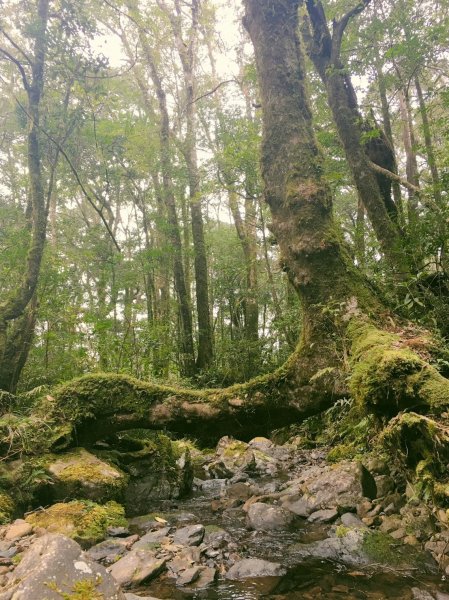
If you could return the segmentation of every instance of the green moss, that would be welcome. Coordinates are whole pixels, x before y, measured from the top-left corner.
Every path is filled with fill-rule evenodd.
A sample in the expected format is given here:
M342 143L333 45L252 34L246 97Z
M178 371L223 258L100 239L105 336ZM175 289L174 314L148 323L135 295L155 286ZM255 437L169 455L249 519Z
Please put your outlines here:
M333 448L329 451L326 457L327 461L332 462L332 463L354 458L356 456L357 452L354 446L345 444L339 444Z
M121 500L123 496L129 477L116 466L112 466L105 461L100 459L81 448L61 455L47 455L38 461L54 479L54 494L57 499L85 498L101 502L112 500Z
M8 523L11 519L13 515L15 508L15 504L12 498L6 492L0 491L0 525L3 524Z
M112 501L102 505L86 501L72 501L67 503L60 503L53 505L47 509L32 513L26 517L27 522L35 526L42 527L52 532L61 533L70 537L81 543L97 543L106 537L107 527L127 526L127 522L125 518L124 507Z
M335 531L336 537L341 538L346 536L349 531L352 529L341 524L337 526Z
M354 398L361 404L378 413L391 416L402 410L421 405L431 407L433 411L439 412L449 405L449 381L440 375L436 369L403 344L400 336L377 329L373 324L359 320L355 320L348 325L348 334L351 341L351 361L352 373L350 381L350 391Z
M71 592L62 592L57 586L56 582L50 582L46 583L47 587L51 590L59 594L63 600L106 600L104 594L100 592L97 588L101 583L102 579L99 575L95 580L91 579L85 579L78 581L73 584Z
M362 545L362 549L370 559L374 562L389 565L398 565L401 561L401 557L399 557L396 548L397 542L390 536L379 531L367 531L364 535Z

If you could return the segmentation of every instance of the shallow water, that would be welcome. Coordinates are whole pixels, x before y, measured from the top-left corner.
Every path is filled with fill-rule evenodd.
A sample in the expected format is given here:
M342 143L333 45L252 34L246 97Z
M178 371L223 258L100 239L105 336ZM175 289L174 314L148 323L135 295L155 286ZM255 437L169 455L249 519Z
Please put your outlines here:
M219 575L215 586L201 590L176 588L174 580L164 575L135 592L141 595L152 595L163 600L254 600L260 598L270 598L274 600L388 600L392 599L409 600L414 599L412 587L434 594L438 591L449 594L449 585L443 573L430 576L417 572L412 575L395 570L372 573L362 568L347 567L340 564L322 560L306 561L298 559L290 548L296 543L304 543L326 538L328 526L307 524L299 518L288 531L266 532L250 532L245 527L244 513L240 508L228 510L221 514L213 513L210 507L210 497L196 496L184 501L179 501L168 511L161 510L161 514L171 523L175 523L180 513L193 513L196 518L192 522L218 526L228 531L238 546L238 553L243 557L261 558L281 563L288 568L287 574L280 578L263 578L241 581L230 581Z

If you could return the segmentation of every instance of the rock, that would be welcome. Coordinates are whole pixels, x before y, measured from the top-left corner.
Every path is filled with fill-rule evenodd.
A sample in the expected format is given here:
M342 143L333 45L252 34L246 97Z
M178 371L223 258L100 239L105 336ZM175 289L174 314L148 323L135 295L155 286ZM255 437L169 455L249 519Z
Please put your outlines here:
M292 513L280 507L270 505L260 502L256 502L249 507L247 514L247 526L252 529L266 531L273 530L284 529L290 525L294 518Z
M193 480L193 469L189 449L171 440L165 435L137 430L136 432L121 434L124 451L117 456L121 467L129 476L129 482L126 489L124 502L128 514L132 516L149 513L153 509L155 501L182 497L191 491ZM129 447L141 448L130 452Z
M434 600L434 598L431 594L424 590L418 589L420 588L413 587L412 589L411 587L412 596L413 600Z
M115 537L125 537L129 536L130 533L128 527L122 527L108 527L106 532L108 536Z
M375 479L377 490L377 497L382 498L388 495L394 490L395 486L395 482L390 476L386 475L377 475Z
M255 438L250 444L225 436L219 440L214 460L205 467L208 473L213 477L223 477L228 479L242 473L257 475L269 474L274 475L278 470L279 466L278 459L273 455L279 453L283 456L288 455L288 451L274 444L265 438Z
M228 486L224 491L227 497L231 499L236 499L240 500L245 501L252 496L254 492L252 488L248 485L243 482L238 482Z
M306 497L297 495L285 497L282 503L283 507L298 516L306 518L310 516L317 508L314 501Z
M340 562L357 567L363 565L382 570L382 567L399 567L405 571L419 568L420 572L427 572L432 573L436 571L437 565L430 554L417 551L411 552L405 545L400 545L390 536L382 532L358 528L349 528L342 525L336 528L336 536L308 544L295 544L290 548L295 557L306 558L325 559Z
M157 598L152 596L138 596L132 593L125 593L125 596L124 596L126 600L161 600Z
M367 459L365 463L366 469L371 473L375 475L384 475L389 473L388 462L380 457L372 456Z
M341 521L344 526L351 527L355 527L366 528L366 526L355 514L351 513L345 513L341 515Z
M361 463L344 461L334 465L321 467L315 466L305 469L300 479L288 489L281 498L283 506L298 515L306 517L318 510L336 508L340 510L356 510L357 505L367 498L374 499L377 493L374 479Z
M329 523L333 521L338 517L338 513L337 509L322 509L313 513L309 516L308 521L312 523Z
M160 544L161 541L168 536L171 528L169 527L166 527L149 532L142 536L139 541L134 544L134 548L147 548L151 549L152 546Z
M111 574L120 585L127 587L137 586L141 583L152 579L161 573L166 567L166 559L157 559L154 552L143 548L131 550L129 553L114 564L108 569Z
M214 584L217 574L217 570L212 567L202 567L200 571L199 576L194 585L195 589L204 589Z
M34 540L31 545L23 554L22 559L15 569L13 579L16 583L8 588L7 592L0 590L0 598L14 598L14 600L60 600L63 596L69 598L82 597L77 594L84 590L85 598L103 597L112 600L124 600L124 596L117 584L102 566L95 563L83 553L79 545L72 540L64 536L56 534L48 534Z
M200 524L196 525L187 526L177 530L174 535L174 543L177 544L187 546L198 546L203 540L205 532L204 526Z
M29 514L26 518L27 523L35 527L41 527L53 533L60 533L74 539L85 546L97 543L105 538L108 527L123 527L127 525L123 507L113 501L101 506L92 502L78 501L73 501L66 503L60 503L50 506L47 510L42 510Z
M193 566L183 571L176 581L176 585L181 587L192 583L198 579L200 572L200 566Z
M382 523L379 528L379 530L385 533L389 533L398 529L402 527L402 519L397 515L392 515L390 516L384 516Z
M205 529L204 543L214 549L219 549L224 547L228 545L228 543L232 541L232 537L226 530L219 528L215 526L206 526Z
M390 532L390 535L393 539L400 540L406 537L407 533L405 529L405 528L402 527L394 531Z
M226 579L237 580L241 580L249 578L270 577L277 577L285 575L287 571L280 563L273 563L265 560L253 558L249 558L247 559L243 559L235 563L226 574Z
M32 533L33 529L32 525L21 519L17 519L14 523L9 526L4 537L5 540L9 541L19 539Z
M51 487L51 494L54 501L61 501L69 499L86 499L102 503L111 500L122 501L129 477L119 469L96 457L82 448L77 448L58 457L47 458L47 469L55 483Z
M107 564L111 564L115 562L137 541L138 537L136 534L127 538L111 538L103 541L87 550L86 554L93 560Z

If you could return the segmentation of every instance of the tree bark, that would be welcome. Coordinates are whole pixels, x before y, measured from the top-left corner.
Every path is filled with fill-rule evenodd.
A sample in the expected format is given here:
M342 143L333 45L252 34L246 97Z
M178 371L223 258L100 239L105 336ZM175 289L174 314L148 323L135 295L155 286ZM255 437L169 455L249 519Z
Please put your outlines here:
M184 80L184 108L186 119L186 133L183 146L183 152L187 166L189 185L189 191L194 257L194 264L196 299L198 326L198 342L196 364L197 370L204 370L209 367L213 359L213 336L211 322L209 299L209 279L202 209L200 183L196 145L196 105L195 101L197 84L195 74L199 23L199 12L200 4L199 0L192 0L190 7L190 31L187 41L183 39L181 24L181 8L178 0L174 0L175 10L170 10L163 1L159 0L159 4L167 13L171 24L183 70Z
M23 279L17 290L8 298L0 303L0 368L2 385L14 388L17 382L17 370L20 366L20 361L16 363L12 372L8 362L15 353L13 348L8 348L9 340L8 323L21 318L34 295L37 287L46 238L47 218L46 196L44 190L41 162L40 129L40 107L44 84L44 73L47 45L47 29L49 0L39 0L37 7L37 14L33 30L35 39L30 81L24 73L23 82L28 99L27 112L28 124L27 145L28 173L32 212L31 217L31 229L29 249ZM11 344L16 344L18 332L11 336ZM29 321L25 319L21 321L25 325Z
M306 0L309 18L303 21L302 31L306 41L308 53L326 88L328 100L354 181L385 257L400 278L406 275L409 270L408 260L401 241L401 231L391 214L398 211L396 206L387 206L382 195L376 175L369 166L369 157L364 147L362 126L363 120L359 111L355 92L350 78L345 69L340 57L342 40L345 29L351 18L360 12L368 2L363 2L358 5L359 11L351 10L338 21L334 21L333 31L332 35L328 27L324 9L320 0ZM385 185L391 186L391 182L385 181Z

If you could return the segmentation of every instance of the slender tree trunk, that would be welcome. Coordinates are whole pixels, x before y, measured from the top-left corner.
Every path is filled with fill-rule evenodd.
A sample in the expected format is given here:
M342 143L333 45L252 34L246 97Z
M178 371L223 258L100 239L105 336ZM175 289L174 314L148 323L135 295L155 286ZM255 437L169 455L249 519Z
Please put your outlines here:
M31 66L31 81L23 80L28 100L28 133L27 137L28 171L32 212L31 219L31 236L27 260L22 281L11 297L0 303L0 371L4 388L15 387L21 369L19 361L11 372L11 367L8 363L8 357L17 355L8 348L8 323L17 319L21 318L34 295L37 287L46 237L47 217L46 199L41 166L41 150L39 137L40 107L44 84L44 72L47 44L48 0L39 0L37 7L37 16L33 31L35 39L33 60ZM21 321L26 327L29 322L26 318ZM14 332L12 344L16 336ZM23 331L23 338L27 337Z
M416 145L413 127L412 117L410 111L410 105L407 92L400 89L399 96L399 102L402 126L403 140L404 148L406 156L406 173L407 181L413 185L419 188L419 182L417 160L415 149ZM415 192L410 189L408 191L408 214L409 226L412 231L416 229L418 222L418 199Z
M185 98L186 132L184 143L184 155L187 167L189 183L189 192L194 254L194 264L196 299L198 326L198 347L196 363L197 370L206 370L213 360L213 335L211 321L209 299L209 279L202 209L200 183L196 145L196 108L195 99L197 83L195 75L199 21L199 12L200 4L199 0L192 0L190 13L191 17L190 31L188 40L184 42L181 27L181 10L179 2L175 0L175 13L171 12L162 1L161 5L168 13L183 69Z
M140 37L150 69L151 77L155 86L160 110L160 133L161 155L162 187L167 213L169 228L168 236L173 246L174 275L175 287L179 302L180 319L181 329L180 335L181 341L181 370L184 375L189 377L195 375L195 366L192 318L189 299L189 294L187 289L183 261L181 236L171 176L170 145L170 134L169 119L165 93L147 42L141 33Z
M376 77L378 84L379 94L381 102L383 126L386 136L391 147L395 163L393 172L397 175L397 165L392 128L389 104L387 96L387 89L385 79L380 61L380 57L378 53L378 49L376 46ZM392 184L394 202L398 210L401 227L404 225L404 220L402 198L400 185L398 181L393 181Z
M427 109L420 81L418 77L415 77L415 86L417 94L422 122L423 132L426 150L428 166L431 172L433 187L434 198L439 207L441 204L441 186L439 174L436 161Z

